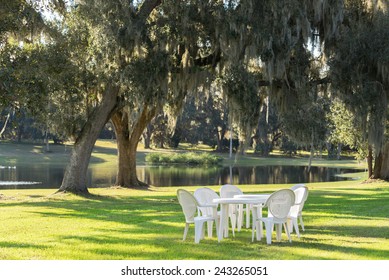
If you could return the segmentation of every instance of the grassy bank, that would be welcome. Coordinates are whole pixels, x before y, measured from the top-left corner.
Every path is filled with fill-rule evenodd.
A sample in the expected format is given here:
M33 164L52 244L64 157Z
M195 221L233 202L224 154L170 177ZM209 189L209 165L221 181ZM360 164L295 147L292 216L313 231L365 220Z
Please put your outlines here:
M146 164L146 156L151 153L165 154L169 156L173 153L181 152L212 152L212 154L223 158L222 164L226 166L247 166L270 165L284 165L307 166L309 161L309 155L304 153L290 157L286 157L278 151L274 151L269 157L261 157L249 151L244 155L234 154L230 158L228 153L224 153L218 154L213 152L206 145L194 146L182 145L177 149L144 149L141 144L138 146L137 159L137 164L142 165ZM45 147L43 144L23 143L16 143L0 141L0 165L10 166L15 165L32 164L30 163L38 164L63 165L67 163L72 147L71 143L64 145L50 145L50 152L45 152ZM93 150L92 156L90 161L91 165L104 163L109 164L116 164L117 160L117 148L115 140L98 140ZM324 166L344 168L366 168L366 162L359 162L349 156L342 157L342 160L329 160L324 156L322 157L318 156L313 158L312 166Z
M216 165L221 163L223 159L220 157L212 153L206 152L197 153L193 152L181 153L163 153L155 152L153 153L149 153L145 158L145 162L153 164L174 164L197 165Z
M251 243L251 231L246 229L218 243L216 237L204 239L199 245L193 242L193 226L189 232L188 239L182 242L184 218L175 194L176 188L164 188L145 191L115 188L91 189L92 196L88 198L79 197L71 194L52 194L53 190L0 190L0 210L1 214L0 241L0 259L142 259L320 259L364 259L389 259L389 183L379 182L365 184L355 181L342 182L308 184L310 192L304 215L306 230L299 240L294 234L292 243L287 242L284 234L282 241L267 245L264 239L258 242ZM244 192L267 192L290 186L284 185L268 185L262 186L248 185L240 186ZM217 191L219 186L210 186ZM192 191L196 188L187 187Z

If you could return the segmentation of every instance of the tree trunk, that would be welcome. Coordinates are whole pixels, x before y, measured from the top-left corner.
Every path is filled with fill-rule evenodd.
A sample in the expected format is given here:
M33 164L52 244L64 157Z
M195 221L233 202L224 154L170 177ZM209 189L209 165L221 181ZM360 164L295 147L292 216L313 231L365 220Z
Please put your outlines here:
M216 128L217 132L217 144L216 151L219 152L223 152L224 147L223 144L224 137L227 129L225 125L220 126L222 127L218 127Z
M182 136L181 122L180 119L178 119L175 127L173 135L170 137L169 142L169 146L172 148L177 148L179 146Z
M147 186L146 184L138 180L136 172L136 156L137 148L141 135L156 113L156 108L149 109L146 104L138 119L135 121L131 131L128 126L128 117L123 115L127 113L119 112L115 113L112 119L115 127L115 131L117 139L118 155L118 171L116 181L116 185L131 188L135 188Z
M337 152L337 160L341 160L341 155L342 147L342 143L338 143Z
M271 148L269 139L268 135L269 127L269 97L267 97L265 102L262 106L261 115L258 121L257 130L259 139L259 143L262 144L261 155L264 156L269 156ZM265 121L260 121L263 120Z
M389 143L386 143L381 153L382 153L381 165L380 170L380 177L378 178L385 180L389 180Z
M378 155L376 155L374 163L374 167L373 174L372 178L377 179L381 179L381 173L383 158L382 150Z
M308 172L310 171L312 163L312 161L314 154L314 133L312 130L311 139L310 150L310 154L308 166Z
M4 124L2 129L0 131L0 138L2 138L3 134L4 133L7 126L8 122L10 118L11 113L8 113Z
M151 141L152 129L152 125L149 123L146 127L146 128L143 134L144 144L144 148L146 149L150 149L151 147Z
M368 178L371 178L373 175L373 159L372 148L370 144L368 147L367 166L368 164Z
M23 132L24 134L24 127L23 122L22 124L20 120L18 121L17 134L17 142L20 143L21 143Z
M116 181L115 184L119 186L125 186L129 180L130 168L130 162L131 160L129 152L130 151L129 134L130 136L128 121L128 114L122 110L116 112L111 119L114 126L117 141L118 159L118 169L116 177Z
M80 134L77 138L72 151L69 163L65 171L64 177L59 191L66 191L78 194L88 194L87 183L87 170L94 145L101 131L113 113L117 105L117 99L119 88L117 87L108 87L105 91L100 104L95 108L82 129Z

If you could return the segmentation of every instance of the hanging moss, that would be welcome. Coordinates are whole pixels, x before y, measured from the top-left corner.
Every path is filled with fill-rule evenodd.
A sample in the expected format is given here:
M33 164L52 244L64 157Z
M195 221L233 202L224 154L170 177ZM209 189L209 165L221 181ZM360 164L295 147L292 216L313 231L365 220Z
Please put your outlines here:
M369 136L365 138L374 149L376 156L380 153L385 138L389 87L389 74L388 70L389 64L389 17L385 9L380 9L382 2L378 1L349 1L348 6L347 23L342 30L342 36L334 50L334 54L329 62L333 90L359 118L362 124L361 133Z

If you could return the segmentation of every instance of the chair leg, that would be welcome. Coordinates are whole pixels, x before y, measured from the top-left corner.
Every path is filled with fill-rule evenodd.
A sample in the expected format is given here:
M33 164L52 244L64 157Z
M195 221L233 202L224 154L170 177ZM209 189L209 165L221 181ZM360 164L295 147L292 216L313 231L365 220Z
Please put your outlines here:
M299 238L300 238L300 234L298 224L298 222L297 218L292 218L292 221L291 221L293 225L294 228L298 237ZM290 232L291 234L291 231Z
M268 221L265 222L266 234L266 238L267 244L271 244L272 235L273 227L273 223Z
M195 243L199 243L203 236L204 232L204 226L203 228L204 221L196 221L195 224Z
M235 237L235 230L237 223L237 214L236 212L232 214L230 218L231 222L231 227L233 236ZM228 227L227 230L228 232Z
M203 222L201 228L202 228L200 240L204 239L205 237L206 230L207 226L206 227L206 222Z
M261 239L263 236L263 222L261 221L259 221L257 229L257 239L260 240L261 240Z
M221 223L220 219L216 218L215 219L216 233L216 237L220 236L218 235L219 233L220 221Z
M302 216L299 216L300 221L301 225L303 231L305 231L303 220Z
M211 238L212 238L213 222L214 221L208 221L207 223L207 227L208 237Z
M275 225L276 229L276 237L277 241L280 241L281 239L282 229L282 225L278 224Z
M186 222L184 230L183 241L186 240L187 235L189 227L189 224L187 223Z
M288 229L291 234L293 231L293 218L288 218L287 223Z
M290 243L292 242L290 233L286 224L284 222L283 226L284 224L284 228L287 235Z

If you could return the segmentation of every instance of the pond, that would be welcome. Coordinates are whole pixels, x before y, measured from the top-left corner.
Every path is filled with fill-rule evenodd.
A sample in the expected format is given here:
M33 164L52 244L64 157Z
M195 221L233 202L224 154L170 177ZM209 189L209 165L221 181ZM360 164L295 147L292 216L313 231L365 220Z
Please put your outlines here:
M137 172L138 178L142 181L157 187L172 186L193 186L220 185L233 182L232 183L237 185L244 184L280 184L284 183L289 184L335 181L358 178L345 178L338 175L346 173L360 172L364 170L318 167L313 167L308 171L307 166L263 166L221 167L220 166L208 167L156 166L137 166ZM60 166L36 165L31 166L0 166L0 189L52 188L57 189L61 184L64 172L64 167ZM88 186L92 187L107 187L115 184L116 166L111 165L107 166L95 164L90 167L88 173Z

